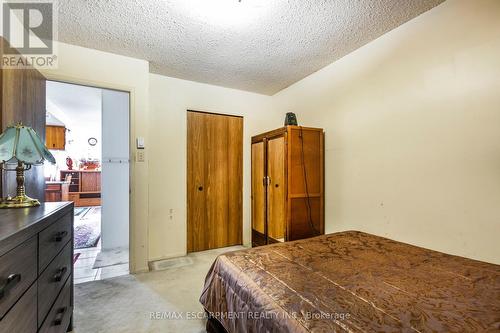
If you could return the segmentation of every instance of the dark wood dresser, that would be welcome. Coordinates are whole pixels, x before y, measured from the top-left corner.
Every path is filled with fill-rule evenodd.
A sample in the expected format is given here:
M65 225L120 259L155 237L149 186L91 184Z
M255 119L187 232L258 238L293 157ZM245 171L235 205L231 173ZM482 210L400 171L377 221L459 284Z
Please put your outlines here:
M60 333L72 330L73 304L73 203L61 202L57 203L46 203L38 207L26 209L14 209L0 210L0 332L17 333Z

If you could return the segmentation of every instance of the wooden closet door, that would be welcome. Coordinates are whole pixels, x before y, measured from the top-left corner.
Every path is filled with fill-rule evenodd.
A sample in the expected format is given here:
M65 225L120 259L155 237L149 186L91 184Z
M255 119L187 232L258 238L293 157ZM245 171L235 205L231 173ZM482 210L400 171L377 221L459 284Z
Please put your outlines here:
M285 227L286 223L285 219L286 213L286 188L285 165L285 139L283 135L269 140L267 148L267 167L269 179L267 203L268 211L267 217L268 225L268 234L269 242L273 243L277 241L284 241L285 235Z
M199 112L189 111L187 118L187 206L187 252L194 252L235 245L242 244L242 185L243 155L242 151L243 137L243 121L242 117L226 116Z

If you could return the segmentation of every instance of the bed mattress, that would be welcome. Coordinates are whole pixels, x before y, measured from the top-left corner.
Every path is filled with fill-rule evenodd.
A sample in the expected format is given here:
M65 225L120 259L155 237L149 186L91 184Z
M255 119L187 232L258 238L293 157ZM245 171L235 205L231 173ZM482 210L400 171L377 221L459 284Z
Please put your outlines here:
M500 266L442 253L356 231L349 231L326 235L309 239L226 253L218 257L208 273L200 300L205 309L230 332L465 332L500 331Z

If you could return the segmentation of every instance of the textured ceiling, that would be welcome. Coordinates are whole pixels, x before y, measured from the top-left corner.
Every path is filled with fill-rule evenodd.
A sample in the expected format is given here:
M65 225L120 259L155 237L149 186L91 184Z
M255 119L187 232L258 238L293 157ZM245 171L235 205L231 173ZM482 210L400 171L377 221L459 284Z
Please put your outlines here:
M444 1L440 0L241 0L108 0L59 0L59 40L63 42L148 60L151 72L174 77L271 95L305 77Z

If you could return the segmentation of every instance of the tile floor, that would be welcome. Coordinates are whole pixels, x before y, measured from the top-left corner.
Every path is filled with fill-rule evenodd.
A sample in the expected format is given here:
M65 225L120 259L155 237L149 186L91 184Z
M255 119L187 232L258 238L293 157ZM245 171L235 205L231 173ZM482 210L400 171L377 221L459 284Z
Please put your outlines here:
M74 266L74 283L77 284L86 282L106 279L129 274L129 265L128 263L98 268L93 268L97 255L101 250L100 241L96 247L75 250L75 253L81 253Z
M78 284L86 282L107 279L113 277L125 275L129 274L128 253L128 248L125 254L123 250L117 252L123 255L109 258L108 255L100 256L106 259L106 267L98 267L94 268L97 256L101 251L101 243L100 239L98 243L95 247L80 249L75 249L73 253L81 253L74 265L74 280L75 284ZM98 220L94 227L100 228L100 211L88 216L85 214L80 216L76 215L75 218L75 226L80 222L85 221L89 225L88 220ZM117 251L109 251L113 253ZM125 256L125 260L121 258ZM113 264L114 260L117 264Z

